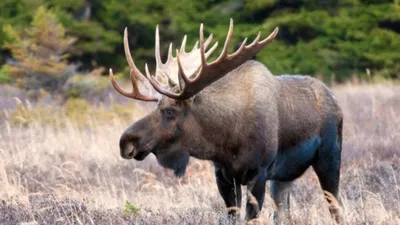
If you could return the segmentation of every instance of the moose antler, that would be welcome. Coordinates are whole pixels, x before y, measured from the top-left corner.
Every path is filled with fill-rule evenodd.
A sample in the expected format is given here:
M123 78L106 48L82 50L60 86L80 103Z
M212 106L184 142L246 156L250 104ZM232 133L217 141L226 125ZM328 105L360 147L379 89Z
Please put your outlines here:
M147 96L141 93L140 93L137 81L138 79L143 83L147 82L145 76L139 71L134 62L131 56L129 48L128 37L127 28L125 28L124 33L124 45L125 55L130 68L130 79L132 84L132 88L133 88L131 93L125 91L119 86L115 80L114 75L112 69L109 70L109 76L111 80L113 87L121 94L127 97L139 100L146 101L158 101L158 99L152 96Z
M116 82L112 71L110 68L110 79L115 89L121 94L127 97L145 101L158 101L158 99L152 96L147 96L140 93L137 82L139 80L146 85L149 82L154 89L161 94L177 100L184 100L193 96L212 83L223 77L228 73L256 55L260 50L271 42L276 36L278 32L277 27L268 37L261 41L259 41L261 37L261 32L259 32L256 38L250 45L246 45L247 37L243 42L237 51L232 54L228 54L228 49L233 33L233 20L231 19L228 33L225 42L224 47L218 58L211 63L207 63L207 59L217 47L218 41L206 53L206 48L211 43L212 37L212 33L204 42L204 30L202 23L200 27L200 50L197 41L190 53L185 53L186 41L186 35L184 36L180 50L176 50L176 59L172 55L172 43L170 44L168 52L168 58L166 63L162 63L160 51L160 42L158 25L156 28L156 33L155 54L157 67L160 71L155 73L160 76L158 80L150 74L147 64L145 65L146 77L139 71L134 63L129 50L127 28L124 32L124 47L126 58L130 68L130 76L133 88L131 93L125 92ZM177 71L179 86L179 93L174 93L167 87L158 81L167 79L169 84L177 85L163 70L171 69ZM190 69L194 71L190 76L187 76L181 61L196 65L196 69L192 64L185 68L186 70ZM196 54L200 53L200 65L196 64L196 59L199 60Z
M272 41L276 36L278 32L278 28L276 28L268 37L261 41L260 42L261 32L259 32L256 38L251 44L246 46L247 37L243 42L237 51L230 55L228 53L228 49L233 33L233 21L231 18L229 28L224 47L220 55L214 62L208 63L206 61L205 45L204 40L203 23L200 27L200 51L201 61L200 70L193 78L189 78L185 73L182 65L180 56L185 53L182 51L177 51L178 74L180 83L184 83L183 89L179 93L175 93L161 86L159 82L150 74L146 63L146 76L156 91L171 98L179 100L184 100L193 96L212 83L216 81L254 56L264 47ZM183 44L184 46L185 39L184 38Z
M170 88L176 86L179 81L178 70L177 58L172 56L172 43L169 45L167 62L163 63L161 59L160 48L160 38L158 24L156 28L155 39L155 49L156 67L156 71L155 76L158 81L163 80L168 82ZM191 70L194 74L194 71L198 69L201 64L200 55L200 50L198 47L198 42L197 40L190 52L185 52L186 46L187 35L185 35L182 41L179 53L180 55L186 70ZM207 59L211 55L218 45L217 41L205 54ZM205 50L211 42L214 34L210 34L204 44Z

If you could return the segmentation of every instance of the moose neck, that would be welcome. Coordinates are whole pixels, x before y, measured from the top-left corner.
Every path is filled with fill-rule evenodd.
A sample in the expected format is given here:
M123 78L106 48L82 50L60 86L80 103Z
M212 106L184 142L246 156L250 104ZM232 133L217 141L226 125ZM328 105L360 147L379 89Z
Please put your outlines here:
M188 143L191 155L197 158L216 161L227 160L227 158L233 157L238 149L238 147L242 138L240 136L241 132L238 128L239 123L243 110L237 103L238 99L238 95L231 95L230 98L229 82L225 82L230 78L226 77L225 81L218 82L200 92L194 99L191 108L192 116L195 122L194 126L199 130L199 134L194 141L192 140Z

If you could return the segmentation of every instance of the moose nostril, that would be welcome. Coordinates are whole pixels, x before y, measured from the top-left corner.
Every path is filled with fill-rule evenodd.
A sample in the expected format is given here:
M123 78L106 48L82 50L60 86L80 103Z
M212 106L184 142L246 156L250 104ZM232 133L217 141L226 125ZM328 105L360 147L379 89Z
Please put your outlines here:
M120 152L122 157L125 158L133 158L134 154L135 154L136 148L135 143L134 143L130 141L125 140L121 140L120 145Z
M128 154L127 156L130 158L132 158L134 156L134 152L135 152L133 148Z
M129 158L133 158L136 150L135 145L132 143L128 143L123 151L124 151L124 153L125 157Z
M120 140L120 151L122 157L125 158L130 159L134 157L136 153L137 143L138 145L140 137L136 135L133 135L132 132L124 132L121 137Z

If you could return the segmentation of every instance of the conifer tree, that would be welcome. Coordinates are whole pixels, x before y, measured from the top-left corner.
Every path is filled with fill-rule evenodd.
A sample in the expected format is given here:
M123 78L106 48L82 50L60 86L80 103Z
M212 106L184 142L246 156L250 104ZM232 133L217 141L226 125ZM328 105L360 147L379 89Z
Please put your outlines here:
M7 36L7 41L4 46L11 51L12 58L2 70L6 72L14 83L18 86L29 90L36 91L42 88L47 91L53 93L59 93L62 86L74 70L73 66L68 65L66 51L70 49L76 40L76 38L66 36L65 29L58 20L55 14L43 7L39 7L36 11L29 27L20 31L9 25L5 26L3 30Z

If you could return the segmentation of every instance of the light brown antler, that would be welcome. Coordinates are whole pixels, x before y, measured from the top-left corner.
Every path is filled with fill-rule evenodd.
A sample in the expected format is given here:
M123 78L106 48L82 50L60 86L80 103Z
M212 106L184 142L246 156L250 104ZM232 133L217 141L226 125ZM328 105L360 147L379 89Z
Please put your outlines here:
M109 71L109 76L111 80L113 87L121 94L127 97L139 100L146 101L158 101L158 99L152 96L148 96L141 93L140 93L137 81L139 80L145 84L147 81L144 75L139 71L134 62L132 58L130 53L128 39L127 28L125 28L124 35L124 45L125 55L130 68L130 78L132 85L132 92L129 92L131 93L125 91L119 86L115 80L114 75L111 68Z
M179 82L178 69L177 58L172 56L172 43L169 45L167 62L163 63L161 59L160 46L160 40L159 27L157 24L155 35L155 48L156 68L155 79L165 88L169 89L175 87ZM198 47L198 40L194 45L190 52L185 52L186 46L187 35L185 35L182 41L181 46L179 52L181 59L185 65L185 69L197 70L201 64L200 55L200 50ZM216 48L218 46L218 42L216 42L205 54L208 58ZM205 50L211 42L214 34L210 34L210 35L204 43ZM183 84L179 83L180 90Z
M180 58L180 54L184 54L184 51L177 51L178 75L180 81L184 83L184 87L179 93L175 93L161 86L159 82L150 74L146 64L146 77L154 88L160 93L174 99L183 100L190 98L212 83L221 78L228 73L256 55L259 51L274 39L278 32L278 28L276 28L268 37L261 41L260 42L261 32L259 32L256 38L251 44L246 46L247 37L243 42L237 51L230 55L228 53L228 49L233 33L233 21L231 18L229 28L224 47L220 55L214 62L208 63L206 61L205 45L204 40L203 23L200 27L200 47L201 61L200 70L194 77L190 78L185 74Z

